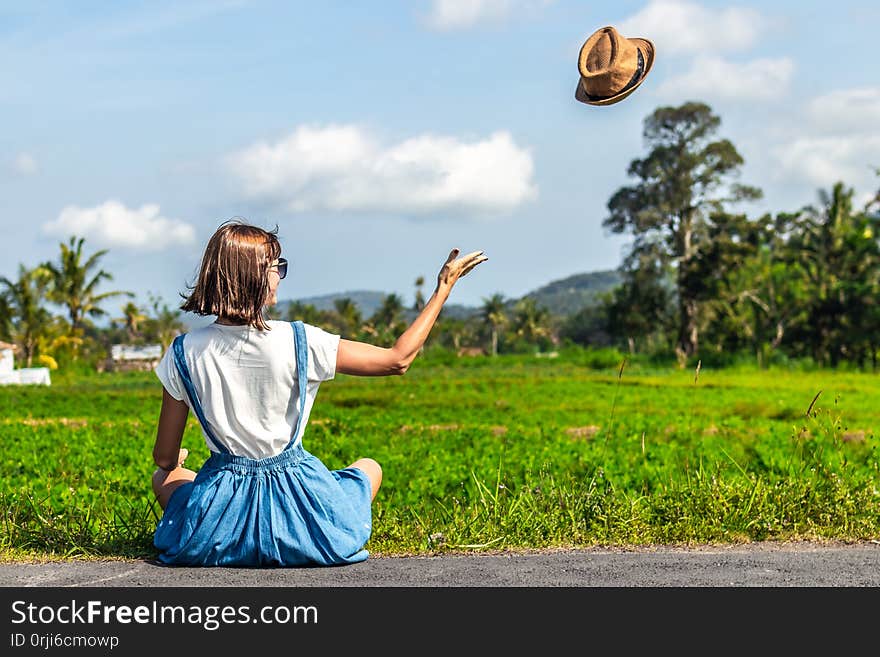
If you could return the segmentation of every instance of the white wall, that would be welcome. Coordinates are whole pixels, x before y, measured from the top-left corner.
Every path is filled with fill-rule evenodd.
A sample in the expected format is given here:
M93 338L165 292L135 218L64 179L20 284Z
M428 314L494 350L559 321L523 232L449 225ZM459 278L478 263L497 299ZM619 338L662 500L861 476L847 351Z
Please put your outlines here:
M51 385L51 381L49 368L42 367L40 368L23 368L14 370L10 372L0 372L0 385L7 384L24 384Z
M12 372L14 368L14 359L12 350L7 348L8 349L0 349L0 373Z

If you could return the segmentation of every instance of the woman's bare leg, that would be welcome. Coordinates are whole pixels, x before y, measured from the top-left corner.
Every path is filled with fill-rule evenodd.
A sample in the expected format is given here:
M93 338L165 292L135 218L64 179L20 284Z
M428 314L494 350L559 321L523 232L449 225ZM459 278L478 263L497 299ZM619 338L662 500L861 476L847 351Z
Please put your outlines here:
M382 470L380 465L374 460L370 458L360 458L348 467L355 467L360 469L366 473L371 484L371 500L375 498L381 484L382 478Z
M188 450L181 448L178 460L179 465L174 471L167 471L157 468L152 475L152 485L153 491L161 507L164 510L172 493L181 485L193 481L197 473L182 466L188 454Z

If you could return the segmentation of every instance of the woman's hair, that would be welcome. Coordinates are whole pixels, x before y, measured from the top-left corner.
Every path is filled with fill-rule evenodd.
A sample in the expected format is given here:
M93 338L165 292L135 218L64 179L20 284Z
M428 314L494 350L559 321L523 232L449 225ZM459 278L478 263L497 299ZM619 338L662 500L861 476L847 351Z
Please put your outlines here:
M281 247L277 237L278 227L268 231L249 224L238 218L233 218L221 224L210 239L205 249L196 283L187 287L193 291L188 295L180 294L185 300L180 309L200 315L213 315L238 321L261 330L270 330L263 316L263 307L269 291L268 272L271 265L280 255Z

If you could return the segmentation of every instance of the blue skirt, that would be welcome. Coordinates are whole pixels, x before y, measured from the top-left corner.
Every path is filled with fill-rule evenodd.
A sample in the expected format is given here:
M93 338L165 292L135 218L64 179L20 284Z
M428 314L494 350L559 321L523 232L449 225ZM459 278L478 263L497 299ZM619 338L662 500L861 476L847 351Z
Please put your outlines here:
M172 495L154 534L154 545L159 551L158 561L171 565L204 566L282 566L339 565L363 561L369 556L364 547L371 534L371 486L367 474L356 467L330 471L320 460L299 446L262 460L213 452L192 482L179 486Z

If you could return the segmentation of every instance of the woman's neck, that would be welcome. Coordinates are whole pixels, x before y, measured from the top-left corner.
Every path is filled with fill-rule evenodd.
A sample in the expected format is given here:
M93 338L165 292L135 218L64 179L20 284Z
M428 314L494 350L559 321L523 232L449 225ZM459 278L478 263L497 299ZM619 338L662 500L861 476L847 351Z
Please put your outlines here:
M228 326L243 326L244 324L240 322L232 321L231 319L223 317L218 317L215 321L216 325L217 324Z

